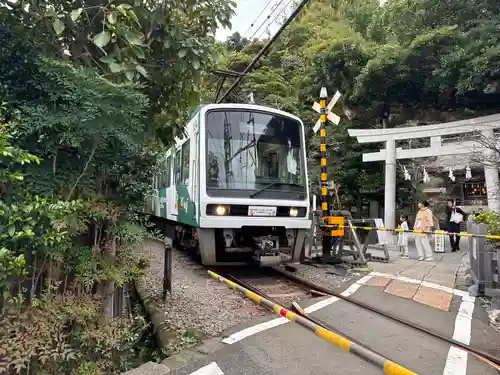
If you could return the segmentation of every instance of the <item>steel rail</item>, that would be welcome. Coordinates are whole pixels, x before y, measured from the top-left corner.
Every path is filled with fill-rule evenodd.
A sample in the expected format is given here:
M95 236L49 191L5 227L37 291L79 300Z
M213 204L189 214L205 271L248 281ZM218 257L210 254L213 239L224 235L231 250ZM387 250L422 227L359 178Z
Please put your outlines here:
M421 326L386 312L360 301L344 296L337 292L324 286L302 278L285 271L272 267L273 270L283 276L295 282L302 284L331 296L335 297L382 316L388 319L392 320L429 335L435 338L457 347L470 353L483 360L500 371L500 359L485 352L462 343L451 338L446 337L440 334Z
M343 350L354 354L379 367L386 375L418 375L418 374L378 354L366 347L341 335L335 333L294 312L284 308L280 305L268 300L252 291L245 288L234 282L223 277L212 271L208 270L208 274L215 279L226 284L231 288L237 290L258 304L262 304L288 320L294 321L305 328L314 332L317 336L326 340Z
M297 314L321 327L331 331L339 335L344 337L353 342L357 342L352 336L348 335L341 331L328 324L317 318L311 316L304 311L300 306L296 306L292 303L287 310L294 310ZM230 274L222 274L222 276L229 280L241 285L243 287L261 296L278 305L280 304L276 300L262 292L260 289L245 282L237 277ZM382 357L384 356L372 348L364 344L363 344L367 349ZM296 284L300 284L296 282L292 280Z

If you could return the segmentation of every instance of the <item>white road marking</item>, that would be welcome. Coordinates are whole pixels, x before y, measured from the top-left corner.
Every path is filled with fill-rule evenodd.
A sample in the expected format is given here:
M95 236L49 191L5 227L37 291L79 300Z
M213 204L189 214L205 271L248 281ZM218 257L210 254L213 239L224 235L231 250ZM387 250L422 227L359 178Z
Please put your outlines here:
M467 292L451 288L441 285L420 280L400 276L377 272L372 272L368 275L363 277L340 294L345 297L348 297L357 291L363 285L374 276L381 276L427 287L444 291L462 298L462 301L455 319L453 339L467 345L470 345L472 319L475 303L475 297L471 296ZM450 346L443 372L443 375L466 375L467 371L468 352L454 346ZM241 330L221 341L228 344L232 344L252 335L289 322L287 318L281 317ZM308 313L315 312L340 300L336 297L329 297L304 309ZM194 373L190 375L205 375L205 373Z
M191 373L190 375L224 375L223 371L220 369L216 362L213 362Z
M244 329L233 334L232 334L221 341L227 344L233 344L250 336L281 325L290 322L289 320L284 317L280 317ZM311 313L328 306L340 300L338 297L329 297L310 306L305 308L304 309L306 313ZM367 275L362 278L341 293L342 296L347 297L354 293L373 276Z
M389 274L385 273L376 272L372 272L368 275L373 276L378 276L385 277L390 279L402 281L407 283L420 285L431 288L440 290L463 298L469 296L468 292L451 288L446 286L429 282L422 280L410 278L403 276Z
M245 338L266 330L283 324L288 322L288 319L281 317L264 322L244 329L233 334L221 341L227 344L233 344L244 339Z
M470 345L472 319L475 303L475 297L468 295L462 297L462 301L460 305L459 310L456 316L453 337L453 339L466 345ZM467 371L468 352L454 346L450 346L450 347L443 372L443 375L466 375Z

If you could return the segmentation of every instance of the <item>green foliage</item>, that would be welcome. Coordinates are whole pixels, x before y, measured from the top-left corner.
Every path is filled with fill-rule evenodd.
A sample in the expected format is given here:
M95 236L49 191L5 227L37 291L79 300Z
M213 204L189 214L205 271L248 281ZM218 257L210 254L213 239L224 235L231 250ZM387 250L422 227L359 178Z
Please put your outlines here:
M43 375L56 374L118 374L149 359L145 354L137 350L137 344L148 328L148 323L138 315L132 323L124 318L109 319L101 316L99 300L88 296L79 297L72 295L50 299L45 295L33 306L22 312L11 310L6 311L0 320L0 371L4 372L9 368L17 373L28 370L35 365L37 373Z
M1 0L0 4L6 7L27 26L43 29L46 34L46 39L41 41L47 52L54 49L62 54L64 49L72 59L95 63L104 71L108 67L111 73L123 75L125 79L134 80L141 76L148 78L147 69L141 64L150 62L150 58L160 46L165 52L179 56L174 63L184 68L191 64L196 65L200 63L206 50L203 42L210 42L217 24L230 27L229 19L235 6L233 2L221 1L191 0L185 7L185 1L171 0L161 3L153 4L143 1L136 1L131 4L127 2L96 2L92 4L74 4L48 1L42 4L29 1L21 5L7 0Z
M434 0L388 0L384 2L355 0L317 0L309 5L295 22L290 25L270 51L228 100L247 101L248 93L253 92L256 103L284 109L297 115L306 123L309 146L309 155L313 181L317 180L319 168L316 157L318 142L310 130L318 118L311 108L312 102L317 101L320 88L326 86L331 96L337 89L344 95L334 111L342 117L341 126L328 125L329 176L341 185L341 198L349 205L359 198L379 199L383 190L382 171L379 166L362 164L361 153L375 149L358 144L347 135L348 127L369 128L400 126L414 120L419 123L440 122L491 113L500 109L499 20L496 3L490 0L460 1L449 2ZM262 46L262 41L255 42L242 51L234 47L242 36L234 35L227 40L225 55L220 61L219 68L242 71ZM213 79L205 84L213 89L218 86ZM213 92L205 96L213 97Z
M118 224L116 234L121 251L113 261L103 253L96 252L96 249L74 246L79 243L77 236L86 232L89 227L95 228L103 220L109 220L110 209L95 210L96 204L91 206L75 200L51 202L46 198L28 196L8 204L0 200L0 284L2 307L0 318L0 371L29 372L30 366L36 366L38 374L69 373L77 366L79 373L118 373L138 363L137 343L147 326L143 320L131 327L129 322L122 318L112 319L102 318L100 300L91 294L93 286L101 282L111 280L119 285L132 281L140 275L144 261L139 261L133 250L145 238L145 228L128 223ZM0 151L9 150L10 156L19 155L23 157L12 157L6 167L1 182L10 181L9 168L17 162L36 160L29 154L8 142L9 135L4 131L5 141ZM53 286L58 289L57 280L52 280L51 274L61 268L67 278L72 274L75 280L76 291L68 292L66 282L62 294L51 297ZM22 278L31 275L31 303L25 306L22 291ZM48 269L48 287L40 299L32 297L38 288L38 282ZM25 253L35 260L26 265ZM79 284L83 285L87 292L82 293ZM17 283L18 289L11 288Z
M8 300L11 296L10 291L14 283L13 280L26 275L25 260L24 255L22 254L16 256L14 252L4 247L0 247L0 290L2 291L2 295L0 296L0 300Z
M80 8L75 4L26 2L22 5L0 0L0 26L0 98L10 102L2 111L8 124L0 128L0 281L2 314L0 320L0 372L54 374L110 374L121 373L145 361L165 355L156 351L151 339L149 326L139 311L130 312L133 318L117 317L113 304L115 288L130 284L141 275L149 260L137 254L137 248L148 234L138 215L151 188L152 177L158 170L165 143L171 143L175 129L171 124L180 123L198 99L201 70L211 61L214 30L217 23L227 25L232 2L196 0L188 3L172 0L159 4L98 3Z
M478 223L483 223L487 225L488 234L493 235L500 235L500 214L495 212L489 211L483 211L474 215L474 220ZM500 240L489 240L492 244L496 246L500 246Z

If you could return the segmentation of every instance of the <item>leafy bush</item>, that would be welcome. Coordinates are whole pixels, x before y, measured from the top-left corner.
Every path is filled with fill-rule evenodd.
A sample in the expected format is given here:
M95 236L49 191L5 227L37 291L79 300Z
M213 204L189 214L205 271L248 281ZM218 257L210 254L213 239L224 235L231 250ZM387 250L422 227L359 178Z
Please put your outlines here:
M483 223L487 225L488 229L488 234L495 235L500 235L500 214L496 212L488 211L484 211L475 215L474 220L478 223ZM500 240L490 240L491 244L495 246L500 246Z
M144 319L136 318L132 323L126 318L107 318L102 316L99 299L88 295L77 296L70 294L50 298L46 295L24 311L9 308L0 319L0 374L9 369L21 373L35 367L37 374L111 374L118 373L138 364L143 358L137 348L137 344L148 327L148 323Z
M141 274L146 262L134 251L147 234L145 227L123 219L123 210L115 203L101 199L65 201L23 194L21 188L26 176L17 167L40 160L9 141L13 127L3 123L0 133L0 154L2 165L0 185L11 191L19 190L18 194L9 194L7 202L0 197L0 297L2 312L0 319L0 373L9 370L18 374L27 373L35 367L38 374L71 373L75 367L78 374L107 374L118 373L138 364L145 355L147 360L151 352L141 353L136 344L149 326L143 318L136 316L132 322L124 317L102 316L102 301L109 297L96 294L96 286L110 282L114 293L114 285L121 286L134 280ZM111 235L117 248L114 255L104 251Z

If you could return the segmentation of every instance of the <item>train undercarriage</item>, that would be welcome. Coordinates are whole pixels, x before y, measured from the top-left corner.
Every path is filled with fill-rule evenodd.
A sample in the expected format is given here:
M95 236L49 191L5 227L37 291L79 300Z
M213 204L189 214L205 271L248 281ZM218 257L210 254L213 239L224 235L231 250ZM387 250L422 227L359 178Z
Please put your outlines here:
M173 241L173 246L179 248L188 248L198 252L204 265L244 265L257 263L263 266L271 266L290 261L299 261L304 245L306 229L287 229L283 227L244 226L236 229L226 228L197 228L178 225L173 226L167 234Z

